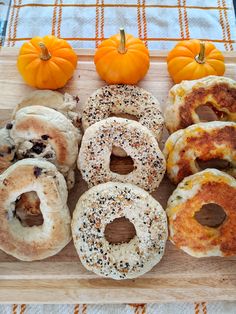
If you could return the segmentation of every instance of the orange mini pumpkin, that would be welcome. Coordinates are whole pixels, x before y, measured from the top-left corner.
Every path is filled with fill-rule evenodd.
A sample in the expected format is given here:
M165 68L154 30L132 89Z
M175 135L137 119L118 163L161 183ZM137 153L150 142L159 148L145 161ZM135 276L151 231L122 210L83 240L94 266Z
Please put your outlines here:
M63 87L72 76L77 65L77 55L69 44L64 40L51 35L43 37L33 37L30 41L23 44L20 50L17 62L17 66L20 73L26 82L32 86L41 89L57 89Z
M125 34L124 29L120 29L120 34L117 34L102 42L98 48L95 54L94 60L96 67L96 69L101 78L109 84L135 84L144 77L147 72L149 68L150 61L149 60L149 52L142 41L140 39L136 38L131 35Z
M224 56L212 43L208 42L202 42L199 40L186 40L178 43L169 53L167 58L168 70L170 75L175 83L179 83L183 80L192 80L201 78L210 75L223 75L225 71Z

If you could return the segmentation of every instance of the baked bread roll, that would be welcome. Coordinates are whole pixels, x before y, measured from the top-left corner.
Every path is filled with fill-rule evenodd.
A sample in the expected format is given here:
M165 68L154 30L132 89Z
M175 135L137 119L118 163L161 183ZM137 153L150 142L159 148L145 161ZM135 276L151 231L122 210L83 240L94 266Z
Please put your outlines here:
M129 85L107 85L95 91L87 100L83 111L82 118L83 129L85 130L93 124L103 119L118 115L127 114L134 116L140 123L151 131L158 142L161 138L164 125L164 120L158 100L149 92L137 86ZM113 148L113 154L120 157L127 156L123 150L117 148Z
M197 257L222 256L229 256L236 255L236 238L235 234L236 226L236 180L228 174L215 169L207 169L190 176L181 181L173 193L169 198L166 211L169 223L169 238L176 246L192 256ZM200 210L203 205L211 203L216 204L223 208L227 216L223 223L219 226L215 228L201 225L195 218L195 214Z
M150 192L155 190L159 185L164 175L166 167L165 159L152 132L138 122L121 118L107 118L92 125L86 130L82 140L80 151L77 164L82 174L83 178L88 184L89 187L101 183L110 181L119 182L133 183ZM110 170L110 158L113 146L121 148L131 157L134 163L133 167L133 171L125 175L121 175Z
M25 107L17 111L15 115L15 120L12 121L13 126L10 131L10 135L17 147L16 155L18 159L40 157L45 159L55 164L58 169L67 179L69 189L74 184L73 169L74 169L78 153L78 148L81 138L81 134L79 130L73 126L70 120L66 118L63 114L50 108L34 105L36 106L31 106Z
M213 159L222 159L229 163L230 165L221 170L223 170L236 178L236 123L232 122L226 122L214 121L212 122L200 123L189 126L185 129L179 130L174 133L167 139L163 153L165 156L167 164L167 172L168 176L173 183L178 183L185 177L197 172L201 171L201 170L198 164L198 160L208 161Z
M132 184L112 182L98 185L85 192L78 201L76 208L73 214L72 225L72 231L74 243L78 254L83 265L89 270L94 272L99 275L119 280L137 277L152 269L161 259L163 255L168 234L166 214L160 204L150 195L145 191ZM110 244L105 237L105 230L107 225L116 219L124 217L129 220L135 226L136 235L127 243Z
M189 81L183 81L179 84L174 85L170 90L169 93L166 106L165 117L166 126L171 134L177 130L185 128L192 124L201 122L200 119L195 110L202 105L206 105L210 106L217 116L218 120L225 121L232 121L236 122L236 82L230 78L218 76L209 76L201 79Z
M71 238L71 231L70 226L71 220L69 210L67 206L67 196L68 194L65 180L63 176L52 163L42 160L29 158L17 162L8 168L0 177L0 222L0 249L13 256L21 260L27 261L40 260L56 254L70 242ZM39 226L35 226L27 227L22 225L17 217L16 208L16 202L23 193L35 191L40 201L40 207L43 217L43 224Z
M67 93L63 94L56 91L48 90L35 90L26 95L22 100L15 108L12 115L12 119L15 119L16 112L22 108L30 106L45 106L58 111L65 115L69 119L70 119L75 127L80 127L81 121L81 117L80 113L76 111L77 101L78 97L74 97Z

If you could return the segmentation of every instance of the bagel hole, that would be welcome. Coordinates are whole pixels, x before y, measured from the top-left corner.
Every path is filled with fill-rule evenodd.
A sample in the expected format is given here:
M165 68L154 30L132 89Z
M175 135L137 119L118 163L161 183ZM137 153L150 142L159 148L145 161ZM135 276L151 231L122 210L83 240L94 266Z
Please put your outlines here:
M215 109L213 109L212 105L209 103L201 105L197 108L196 109L195 111L199 118L201 122L202 122L216 121L217 120L226 118L226 114L222 112L220 112Z
M209 227L216 228L223 224L227 216L223 208L217 204L213 203L209 203L202 206L200 210L195 213L194 217L197 221L199 223L203 226L207 226Z
M27 227L38 226L42 225L44 221L43 216L40 209L40 200L36 192L32 191L21 194L16 201L15 206L15 216L21 223L23 227Z
M127 119L135 121L139 121L138 117L137 116L125 113L118 113L116 114L112 113L108 116L111 117L115 117Z
M200 169L203 170L209 168L215 168L220 170L230 168L231 164L226 160L221 159L219 158L215 158L208 160L202 160L199 158L197 158L196 161L197 164Z
M136 231L134 225L130 221L130 220L124 217L120 217L122 218L117 218L115 219L110 223L106 225L104 235L105 233L105 239L111 244L116 244L127 243L131 241L136 235Z
M119 174L124 175L131 173L134 169L134 164L133 160L130 156L122 157L115 156L114 154L111 154L110 159L110 169L111 171ZM113 150L114 148L116 146L113 146Z

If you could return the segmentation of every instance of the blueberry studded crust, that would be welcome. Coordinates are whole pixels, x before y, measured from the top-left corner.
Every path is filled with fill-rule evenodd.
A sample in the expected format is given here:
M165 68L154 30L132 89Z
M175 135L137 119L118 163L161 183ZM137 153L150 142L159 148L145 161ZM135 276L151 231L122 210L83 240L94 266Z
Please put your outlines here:
M145 191L133 185L120 183L110 182L96 186L85 192L79 200L73 215L72 228L74 243L82 263L88 269L102 276L118 279L134 278L143 274L151 269L155 264L159 262L163 255L167 238L167 221L165 212L159 203ZM131 221L134 225L136 230L136 236L127 243L115 244L110 244L105 238L104 234L106 225L110 223L115 219L125 217Z
M108 118L90 126L86 131L83 138L78 160L78 166L84 179L91 188L94 185L110 181L133 183L148 191L153 191L158 187L165 173L165 159L152 133L138 122L120 118ZM115 173L110 170L110 157L113 145L124 149L128 156L132 157L134 164L134 170L130 173L126 175Z
M133 115L137 117L138 121L152 131L157 140L160 140L163 131L164 121L158 100L151 94L145 90L139 87L130 85L108 85L99 89L89 97L85 105L82 117L83 128L85 129L89 126L112 115L124 113Z

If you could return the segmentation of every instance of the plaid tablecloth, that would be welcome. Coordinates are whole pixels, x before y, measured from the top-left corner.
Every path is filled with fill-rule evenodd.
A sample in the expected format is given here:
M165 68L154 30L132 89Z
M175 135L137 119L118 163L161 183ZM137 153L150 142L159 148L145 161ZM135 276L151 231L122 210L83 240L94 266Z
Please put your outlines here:
M53 1L47 0L6 0L0 2L0 33L1 45L12 47L19 46L26 40L36 35L44 35L52 33L69 41L73 47L90 48L95 48L101 40L117 32L120 26L124 26L127 32L139 37L145 41L149 49L170 49L180 39L199 38L212 41L222 50L231 51L236 49L236 31L234 10L232 0L95 0L57 0ZM79 314L109 313L118 314L157 314L173 314L178 313L185 314L236 314L236 302L202 302L197 303L148 304L134 305L123 304L119 305L17 305L0 305L0 314L45 314L64 313Z
M10 0L0 1L0 20L4 21L0 25L3 36L2 44L6 46L19 46L26 40L36 35L45 35L51 33L66 39L75 47L94 48L99 44L100 40L118 32L119 27L124 26L127 32L139 37L145 41L150 49L170 49L179 39L199 38L213 41L221 50L235 50L236 34L235 19L232 0L76 0ZM9 11L10 1L12 6Z

